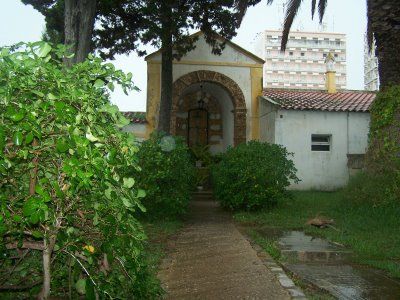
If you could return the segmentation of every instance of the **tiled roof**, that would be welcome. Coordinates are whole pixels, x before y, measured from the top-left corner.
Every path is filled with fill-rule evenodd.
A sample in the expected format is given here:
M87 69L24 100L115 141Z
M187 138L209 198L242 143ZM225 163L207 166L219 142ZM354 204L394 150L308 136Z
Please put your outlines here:
M123 112L123 115L132 123L139 124L143 124L147 123L146 116L146 112Z
M339 91L336 93L330 94L325 91L310 90L264 89L263 94L264 98L277 104L283 109L304 110L335 111L364 112L369 111L371 105L375 98L376 93L363 91Z

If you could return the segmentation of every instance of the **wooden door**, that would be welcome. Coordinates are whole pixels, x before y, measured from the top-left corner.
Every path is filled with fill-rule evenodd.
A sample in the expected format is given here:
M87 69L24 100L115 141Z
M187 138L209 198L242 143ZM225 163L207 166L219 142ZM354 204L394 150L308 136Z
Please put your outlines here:
M205 109L199 108L195 109L189 110L188 115L188 134L187 141L189 147L194 146L204 146L208 144L208 111Z

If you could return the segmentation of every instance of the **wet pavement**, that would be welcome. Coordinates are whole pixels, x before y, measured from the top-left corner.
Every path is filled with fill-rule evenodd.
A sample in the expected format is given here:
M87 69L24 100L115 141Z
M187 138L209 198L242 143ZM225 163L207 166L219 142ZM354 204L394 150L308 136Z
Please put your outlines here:
M275 228L264 228L256 231L261 235L276 239L283 255L287 258L283 264L284 268L288 269L303 280L320 288L328 292L336 298L341 299L361 300L366 299L400 299L400 281L387 277L385 273L375 269L357 265L351 263L351 252L341 246L329 242L323 239L308 235L301 231L285 231Z
M162 263L159 277L166 292L166 299L271 299L276 300L291 299L289 292L282 287L274 273L266 267L248 241L235 227L230 214L223 212L214 201L209 201L210 195L191 202L189 221L169 247L170 252Z

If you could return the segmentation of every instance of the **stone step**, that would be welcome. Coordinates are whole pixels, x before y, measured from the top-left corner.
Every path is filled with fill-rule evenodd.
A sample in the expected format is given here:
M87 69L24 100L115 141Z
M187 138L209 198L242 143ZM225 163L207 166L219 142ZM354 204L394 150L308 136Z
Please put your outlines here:
M197 201L214 201L213 192L208 190L204 190L206 191L197 191L192 193L192 200Z

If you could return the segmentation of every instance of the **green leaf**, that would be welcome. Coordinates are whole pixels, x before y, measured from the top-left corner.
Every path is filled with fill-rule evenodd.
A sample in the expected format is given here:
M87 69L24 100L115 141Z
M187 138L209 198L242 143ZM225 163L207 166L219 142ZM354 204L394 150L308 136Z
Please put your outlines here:
M89 281L88 279L86 286L85 290L86 290L85 300L95 300L96 298L94 286L90 279Z
M84 295L86 294L86 279L79 279L75 284L75 288L79 294Z
M26 135L25 140L25 144L29 144L33 141L34 137L33 133L31 132L30 132Z
M17 222L18 223L22 221L22 217L19 215L14 215L13 218L14 222Z
M137 205L142 212L146 212L147 210L138 200Z
M147 195L146 194L145 190L141 189L139 189L137 194L137 198L143 198Z
M23 135L22 133L17 131L16 133L15 131L13 138L13 142L15 145L20 146L22 143L23 139Z
M33 231L32 232L33 237L38 239L43 237L43 233L39 231L35 230Z
M51 199L50 194L46 191L39 185L36 185L35 190L36 193L42 197L43 202L49 202Z
M118 121L116 125L117 125L117 127L121 128L130 124L130 121L128 119L121 115L118 119Z
M52 47L47 43L43 43L40 47L39 49L38 56L42 58L47 56L50 52L52 49Z
M47 95L47 96L49 100L56 100L57 98L54 94L50 93Z
M109 188L105 190L105 195L107 199L111 199L111 194L112 190L109 186Z
M115 90L115 86L114 86L113 82L109 82L107 85L110 90L113 91Z
M6 141L5 131L3 127L1 125L0 127L0 152L2 152L5 147Z
M93 225L96 226L99 224L99 217L97 213L98 212L96 212L93 219Z
M104 87L105 83L104 81L100 79L96 79L96 80L93 86L96 88L100 88Z
M22 120L25 116L25 112L21 110L15 113L16 114L11 115L11 120L15 122L18 122Z
M124 205L128 208L133 207L133 206L130 200L124 197L122 197L122 201Z
M90 131L90 130L85 134L87 135L85 135L88 140L92 142L95 142L99 140L97 137L93 136L93 135Z
M44 97L44 94L42 92L34 90L31 91L31 92L36 95L42 98Z
M48 209L46 205L44 203L42 199L34 198L29 198L25 203L22 210L25 217L28 217L29 222L33 224L37 224L40 220L44 220L46 218L46 214Z
M57 141L56 145L56 149L59 153L63 153L67 151L68 151L69 147L69 146L66 140L61 139Z
M126 188L132 188L135 182L135 179L133 178L123 178L123 186Z

